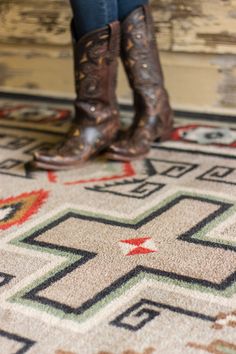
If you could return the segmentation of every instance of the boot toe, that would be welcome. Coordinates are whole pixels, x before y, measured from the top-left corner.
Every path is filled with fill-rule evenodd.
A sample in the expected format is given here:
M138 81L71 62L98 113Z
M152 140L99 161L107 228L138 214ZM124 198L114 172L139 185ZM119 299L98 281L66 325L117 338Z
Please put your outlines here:
M75 159L74 154L67 154L64 152L62 152L58 149L53 149L51 150L35 152L34 155L34 161L45 163L54 164L66 164L70 163L70 161Z
M124 140L120 140L122 141L118 141L110 145L108 149L107 150L108 152L122 154L120 155L125 154L126 154L128 149L129 149L128 142Z
M125 141L121 141L111 145L106 151L106 155L105 156L110 159L124 161L131 161L131 160L144 157L150 150L150 144L144 143L141 144L137 142L133 141L129 142Z

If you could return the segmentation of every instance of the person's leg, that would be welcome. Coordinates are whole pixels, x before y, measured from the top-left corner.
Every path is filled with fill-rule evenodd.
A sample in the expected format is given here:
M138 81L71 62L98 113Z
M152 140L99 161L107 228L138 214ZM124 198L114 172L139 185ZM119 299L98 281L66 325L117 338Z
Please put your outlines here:
M86 34L90 32L106 26L107 25L112 22L118 20L118 11L117 0L70 0L71 7L72 9L75 28L77 37L79 38Z
M121 23L121 57L133 93L134 101L134 109L135 113L133 122L130 128L125 134L120 136L116 142L110 146L106 154L106 157L113 160L129 161L135 158L145 157L150 150L152 142L157 139L164 140L170 137L173 124L173 116L167 92L165 88L164 79L156 40L156 36L150 6L147 4L142 4L129 13ZM124 7L127 11L127 6L137 4L139 0L132 0L125 2L127 0L118 0Z
M75 108L75 116L70 130L62 143L52 149L35 152L33 166L43 169L58 170L63 170L81 166L86 161L95 156L110 145L112 141L116 138L120 126L119 111L116 96L116 87L118 66L117 61L120 50L120 24L118 20L112 21L118 16L115 11L117 4L117 0L70 0L73 5L77 4L72 23L71 30L74 54L74 66L76 97L74 104ZM74 31L78 29L77 35Z
M118 16L120 21L122 21L134 10L140 6L144 5L148 3L148 0L117 0L118 4Z

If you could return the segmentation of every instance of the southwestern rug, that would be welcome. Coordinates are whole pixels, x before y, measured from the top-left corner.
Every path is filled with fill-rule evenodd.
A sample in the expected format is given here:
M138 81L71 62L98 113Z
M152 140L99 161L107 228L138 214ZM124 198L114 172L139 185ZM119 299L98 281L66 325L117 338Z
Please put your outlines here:
M0 354L205 354L236 354L236 254L236 119L226 120L193 114L176 118L175 127L171 140L164 143L154 143L149 155L143 160L127 163L109 162L100 157L88 163L82 168L67 172L48 172L32 170L29 165L34 150L52 145L63 138L63 134L68 128L71 115L71 107L50 105L43 103L27 104L10 100L1 100L0 105ZM131 112L125 111L121 114L125 122L131 116Z

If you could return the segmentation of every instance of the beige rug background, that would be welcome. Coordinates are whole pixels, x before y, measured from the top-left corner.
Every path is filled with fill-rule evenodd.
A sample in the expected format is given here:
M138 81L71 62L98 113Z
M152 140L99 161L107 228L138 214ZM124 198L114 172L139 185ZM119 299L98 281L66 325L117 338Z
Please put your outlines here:
M236 215L236 120L227 121L196 115L176 118L176 127L171 141L160 144L155 143L148 157L144 160L125 164L106 161L101 157L76 170L56 173L31 170L27 164L32 158L32 152L40 146L50 145L62 138L70 123L61 119L70 116L71 107L33 102L25 108L25 102L1 100L0 113L0 354L145 354L236 353L235 241ZM131 118L131 111L122 111L122 119L126 121ZM42 118L52 119L56 119L55 124L47 124Z

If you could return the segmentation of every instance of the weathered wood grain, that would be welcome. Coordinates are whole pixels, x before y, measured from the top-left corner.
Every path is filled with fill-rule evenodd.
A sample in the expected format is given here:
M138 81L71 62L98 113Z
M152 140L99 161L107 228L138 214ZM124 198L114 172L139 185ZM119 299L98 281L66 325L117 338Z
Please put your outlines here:
M161 56L167 85L174 107L182 109L205 110L229 110L236 109L236 60L235 56L216 56L213 54L201 55L203 54L162 52ZM48 48L35 48L34 50L25 48L20 52L11 46L4 46L4 55L0 56L0 89L17 90L36 94L40 93L57 96L70 97L74 96L73 64L70 55L66 56L59 50L53 52ZM120 99L130 100L131 94L121 65L120 67L119 74L119 83L117 92Z
M152 3L153 11L160 49L175 52L218 53L236 53L236 0L154 0ZM0 43L6 43L36 45L61 46L70 45L69 25L71 17L71 11L67 0L21 0L1 0L0 5Z
M0 53L0 90L17 91L22 91L36 94L41 93L57 96L71 97L75 96L73 71L72 52L72 48L67 49L59 48L53 51L49 47L41 48L35 47L33 49L23 45L20 51L12 45L2 45ZM130 97L130 92L121 64L120 66L120 73L119 80L118 95L125 98Z
M168 88L175 107L217 110L225 109L227 110L236 109L236 0L153 0L152 5L156 31ZM74 95L73 68L71 42L69 27L71 16L71 11L67 0L0 0L0 90L6 89L13 90L25 90L31 93L43 92L47 94L64 95ZM122 98L130 98L130 92L123 71L120 71L118 94Z
M0 29L0 43L24 44L33 45L39 44L44 45L59 45L61 46L70 44L69 30L69 25L71 17L71 11L67 0L52 0L48 1L44 0L36 1L38 0L10 0L0 0L0 20L1 24Z
M173 15L172 22L173 30L172 35L173 39L171 51L201 52L212 53L236 53L236 0L210 0L194 1L182 0L180 1L176 0L172 2L179 4L173 8ZM189 13L184 13L184 9L189 9ZM177 10L178 6L181 11Z

